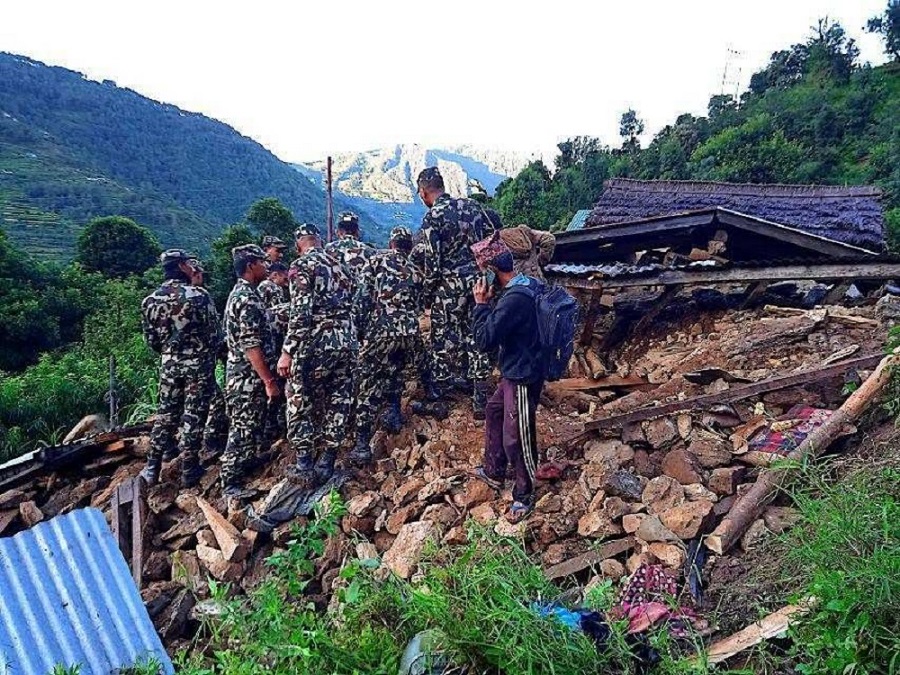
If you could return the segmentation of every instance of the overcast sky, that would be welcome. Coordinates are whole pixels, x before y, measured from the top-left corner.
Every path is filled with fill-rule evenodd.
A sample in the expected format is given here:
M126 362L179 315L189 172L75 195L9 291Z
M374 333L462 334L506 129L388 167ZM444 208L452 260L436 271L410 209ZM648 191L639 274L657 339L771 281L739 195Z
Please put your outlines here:
M405 141L442 145L465 143L526 152L544 151L571 135L595 135L610 143L618 142L618 117L633 106L654 132L683 112L703 113L710 94L722 92L723 73L729 63L727 91L745 87L751 73L764 65L772 52L803 40L819 16L839 20L861 46L863 61L883 62L880 41L861 30L868 18L883 11L887 0L555 0L531 6L510 0L454 0L431 2L406 0L232 1L216 0L6 0L0 11L0 49L80 71L95 79L112 79L145 95L220 119L259 141L283 159L293 161L317 159L330 152L365 150Z

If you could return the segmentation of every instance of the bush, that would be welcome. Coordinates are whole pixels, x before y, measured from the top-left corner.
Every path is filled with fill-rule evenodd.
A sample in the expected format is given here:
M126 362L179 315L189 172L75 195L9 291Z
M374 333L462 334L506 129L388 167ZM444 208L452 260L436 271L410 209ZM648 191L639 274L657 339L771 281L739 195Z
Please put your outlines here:
M37 363L20 374L0 379L0 460L5 460L34 448L40 442L57 443L68 429L84 415L107 410L109 356L115 356L117 364L117 393L121 406L125 406L123 420L128 414L128 407L153 396L156 376L157 357L148 349L143 340L140 319L140 304L152 283L150 279L133 278L129 280L98 282L96 286L96 310L85 320L84 341L62 352L44 354Z

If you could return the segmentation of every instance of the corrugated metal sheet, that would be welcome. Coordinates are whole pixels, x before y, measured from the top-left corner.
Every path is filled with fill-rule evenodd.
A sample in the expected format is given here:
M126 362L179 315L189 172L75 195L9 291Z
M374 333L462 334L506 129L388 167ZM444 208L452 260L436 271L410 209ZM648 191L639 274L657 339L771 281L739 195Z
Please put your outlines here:
M577 211L567 226L565 231L570 231L584 229L585 223L591 212L591 209L586 209Z
M51 519L13 537L0 539L0 675L48 675L55 665L71 666L80 663L82 675L107 675L124 666L155 659L167 675L174 671L131 577L130 571L101 512L88 507Z

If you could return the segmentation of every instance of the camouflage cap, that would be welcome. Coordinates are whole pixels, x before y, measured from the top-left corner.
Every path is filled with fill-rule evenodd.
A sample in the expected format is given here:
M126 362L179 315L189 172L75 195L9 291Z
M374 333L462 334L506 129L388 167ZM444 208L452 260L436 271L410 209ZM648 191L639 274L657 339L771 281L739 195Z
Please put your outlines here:
M424 169L418 174L417 183L428 182L432 182L438 180L443 181L443 178L437 166L432 166Z
M242 259L245 260L266 260L266 253L258 245L252 244L247 244L232 248L232 257L235 262Z
M279 262L269 264L269 274L276 273L286 273L288 270L287 266Z
M294 233L295 240L304 237L309 236L322 237L319 229L316 225L309 223L301 223Z
M391 229L389 240L392 242L405 242L411 245L412 243L412 234L410 230L403 226L398 226Z
M476 263L479 267L483 267L493 262L500 256L504 254L511 254L510 249L497 234L495 234L472 245L470 248L475 258Z
M164 250L160 256L160 263L163 265L176 262L188 262L192 256L182 249L173 249Z
M201 273L205 273L205 269L203 266L202 261L198 258L193 256L189 258L188 262L194 270Z
M359 219L358 215L352 212L343 212L338 221L338 226L342 227L359 228Z
M281 249L287 249L287 244L282 240L276 236L267 235L262 238L262 248L265 249L271 247L275 247Z

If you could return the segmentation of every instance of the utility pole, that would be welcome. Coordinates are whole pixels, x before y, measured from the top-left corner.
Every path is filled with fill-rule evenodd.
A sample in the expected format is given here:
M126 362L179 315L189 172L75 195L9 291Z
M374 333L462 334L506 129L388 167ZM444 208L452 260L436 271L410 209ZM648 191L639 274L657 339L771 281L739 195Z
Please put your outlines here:
M333 240L333 196L332 173L332 157L328 155L326 166L326 209L327 231L327 239L329 243Z

